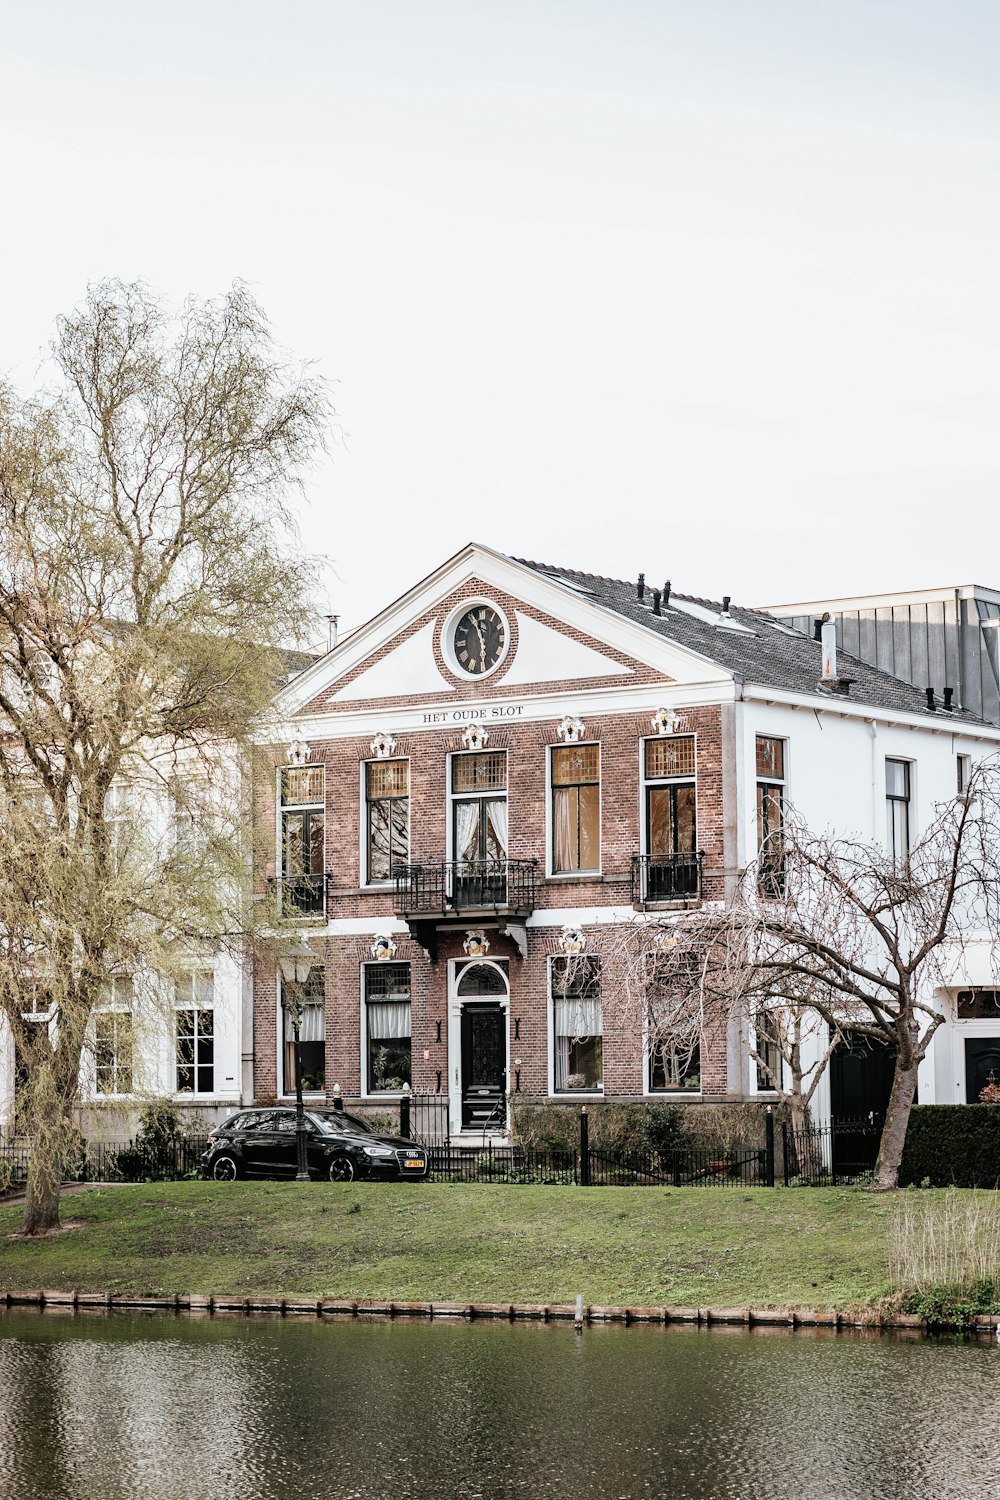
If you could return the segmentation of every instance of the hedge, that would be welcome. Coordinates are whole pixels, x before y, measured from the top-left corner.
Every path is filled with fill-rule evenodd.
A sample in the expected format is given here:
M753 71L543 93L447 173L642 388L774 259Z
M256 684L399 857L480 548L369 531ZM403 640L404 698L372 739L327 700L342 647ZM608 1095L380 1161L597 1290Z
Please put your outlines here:
M915 1107L911 1112L899 1178L901 1186L925 1183L937 1187L949 1186L991 1188L1000 1188L1000 1105L974 1104L970 1105L927 1105Z

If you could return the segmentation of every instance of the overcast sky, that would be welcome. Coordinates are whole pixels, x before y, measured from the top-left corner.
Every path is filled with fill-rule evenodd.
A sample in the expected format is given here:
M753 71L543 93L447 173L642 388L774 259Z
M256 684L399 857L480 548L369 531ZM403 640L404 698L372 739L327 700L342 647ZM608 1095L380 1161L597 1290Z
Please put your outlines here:
M31 386L54 319L101 276L141 277L172 298L248 280L285 344L331 378L345 437L315 476L302 515L304 545L329 557L327 606L357 624L472 538L511 553L627 577L671 578L675 589L750 603L973 581L1000 586L998 538L1000 11L994 0L472 0L160 0L159 4L94 0L0 0L0 132L4 224L0 247L0 373Z

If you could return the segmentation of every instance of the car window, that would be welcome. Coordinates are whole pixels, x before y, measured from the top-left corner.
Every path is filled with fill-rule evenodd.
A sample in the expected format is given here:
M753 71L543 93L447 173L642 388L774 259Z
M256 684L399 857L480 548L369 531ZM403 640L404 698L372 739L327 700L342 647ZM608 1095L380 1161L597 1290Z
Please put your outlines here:
M356 1134L366 1134L371 1133L369 1126L359 1118L343 1111L313 1112L327 1132L339 1134L347 1133Z
M296 1127L296 1118L294 1114L286 1113L276 1115L273 1128L280 1133L295 1133Z
M241 1128L245 1130L267 1131L274 1128L274 1117L273 1112L266 1111L256 1113L247 1117L246 1122Z

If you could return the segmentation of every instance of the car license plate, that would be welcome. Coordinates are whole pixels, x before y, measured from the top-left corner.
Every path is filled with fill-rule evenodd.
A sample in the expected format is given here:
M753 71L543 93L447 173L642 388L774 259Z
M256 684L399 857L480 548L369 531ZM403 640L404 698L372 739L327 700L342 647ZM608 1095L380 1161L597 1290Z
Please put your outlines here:
M418 1158L416 1159L408 1159L404 1161L404 1166L409 1169L423 1169L425 1165L425 1162L423 1158Z

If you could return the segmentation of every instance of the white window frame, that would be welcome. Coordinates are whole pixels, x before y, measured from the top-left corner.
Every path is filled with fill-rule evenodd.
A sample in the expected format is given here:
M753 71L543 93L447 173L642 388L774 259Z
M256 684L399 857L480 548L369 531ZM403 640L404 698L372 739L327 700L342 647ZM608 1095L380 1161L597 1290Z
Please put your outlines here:
M682 1102L686 1100L700 1100L703 1096L703 1088L678 1090L653 1089L651 1085L651 1067L652 1053L648 1021L643 1026L642 1045L643 1097L658 1101L673 1102ZM704 1050L704 1031L699 1039L699 1062L703 1061L701 1054ZM703 1068L698 1071L703 1078Z
M507 803L508 821L508 838L506 860L510 861L510 757L508 747L504 746L491 747L487 744L483 749L449 752L446 757L446 822L445 859L450 863L457 858L454 847L454 801L479 800L489 794L479 791L454 793L453 788L454 762L464 756L501 753L505 756L505 783L502 794ZM498 797L500 793L498 788L494 794Z
M882 835L887 856L891 854L888 836L888 810L890 798L888 788L887 766L889 762L899 763L907 767L908 794L905 800L907 809L907 843L906 858L911 853L917 840L916 817L917 794L916 773L916 761L906 755L886 753L883 757L883 803L885 810L885 819Z
M372 757L360 762L359 797L359 863L360 887L365 890L383 891L394 887L395 877L391 876L384 880L371 880L369 869L367 772L368 765L383 763ZM410 756L393 755L384 758L388 761L406 760L407 766L407 862L411 861L412 829L412 761Z
M172 1050L171 1064L173 1088L172 1097L181 1102L188 1099L207 1099L217 1097L217 1072L219 1065L217 1056L218 1032L215 1024L217 1016L215 973L212 968L191 968L185 977L191 984L191 1000L177 1001L177 985L181 980L174 981ZM213 1018L213 1032L212 1089L208 1091L199 1090L197 1086L191 1091L180 1090L177 1086L177 1075L179 1067L177 1017L178 1012L193 1009L197 1015L210 1011ZM199 1004L194 987L198 976L207 976L211 983L211 1003ZM195 1086L198 1077L197 1045L198 1030L196 1021L195 1042L195 1054L193 1062Z
M751 1053L758 1048L757 1028L752 1023L749 1027L749 1040L751 1051L748 1056L749 1072L749 1097L759 1097L769 1101L774 1101L784 1089L788 1074L788 1066L779 1049L779 1067L781 1079L781 1090L773 1087L760 1088L758 1081L758 1069L759 1065Z
M555 1031L554 996L552 988L553 965L555 961L565 956L560 954L549 954L546 959L548 1058L548 1094L553 1100L565 1101L579 1099L584 1102L603 1099L606 1093L604 1076L605 1068L604 1052L603 981L604 967L601 961L602 1049L602 1079L600 1089L576 1089L557 1091L555 1087ZM600 962L600 955L584 955L597 957Z
M275 856L274 863L277 910L283 912L283 883L286 875L284 862L283 811L305 811L322 809L324 816L324 870L322 876L324 883L323 915L326 921L330 921L329 904L325 887L326 875L326 850L329 831L330 810L327 804L327 769L325 761L311 761L303 766L277 766L275 773ZM320 769L323 775L323 792L321 801L284 804L282 796L282 776L285 771ZM316 924L317 914L304 913L298 918L285 918Z
M597 745L599 752L600 768L598 782L600 859L597 867L564 871L557 871L554 866L554 787L552 775L553 754L557 750L571 747L559 742L547 745L545 749L545 823L546 879L563 882L586 881L600 878L603 873L604 838L603 833L603 802L604 762L603 745L600 740L591 739L580 742L580 747Z
M413 1028L414 1009L413 998L413 963L409 960L392 959L381 962L377 960L361 962L359 973L359 1030L361 1098L374 1103L380 1100L398 1100L404 1096L404 1089L371 1091L367 1058L368 1028L366 971L370 968L377 969L389 962L406 964L410 974L410 1002L411 1084L412 1089L413 1061L414 1057Z
M135 1027L134 984L132 975L112 975L110 979L110 994L95 1007L93 1039L93 1097L95 1101L133 1098L136 1092L137 1052L135 1038ZM131 1023L131 1056L129 1068L132 1080L132 1088L128 1091L101 1091L98 1087L97 1042L97 1017L108 1015L129 1015ZM128 983L128 999L119 998L118 992L119 984ZM118 1050L115 1046L114 1076L117 1083L119 1069Z
M275 993L276 1013L275 1022L276 1052L275 1056L276 1068L276 1085L275 1096L280 1100L295 1100L294 1081L291 1090L283 1089L285 1067L284 1060L284 1032L285 1010L283 1002L283 982L279 974L275 982ZM327 1090L324 1082L324 1088L317 1090L303 1089L303 1096L314 1102L327 1098ZM312 967L324 968L324 998L326 994L325 987L326 964L318 958ZM324 1044L326 1025L326 1008L324 1004Z

